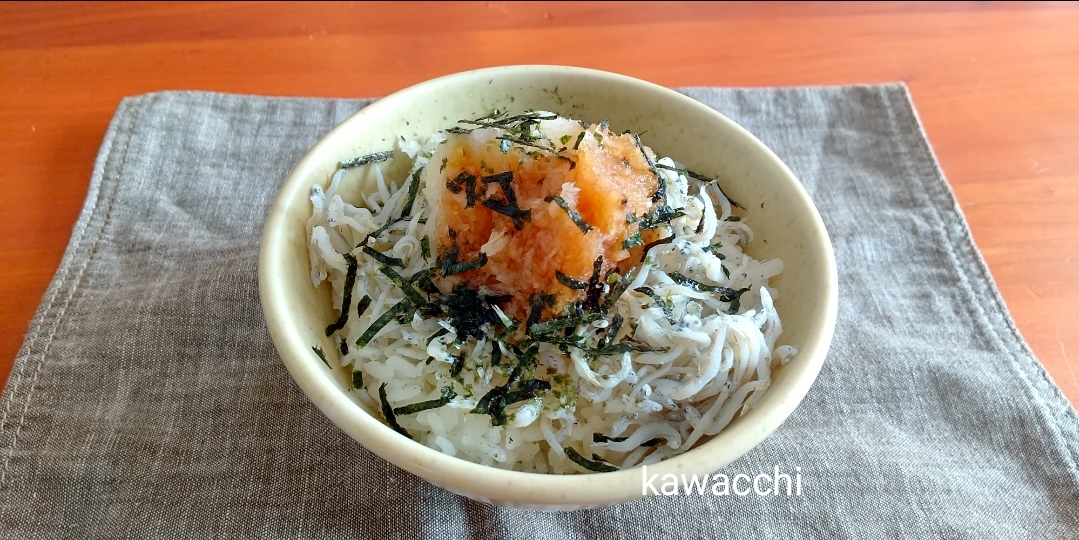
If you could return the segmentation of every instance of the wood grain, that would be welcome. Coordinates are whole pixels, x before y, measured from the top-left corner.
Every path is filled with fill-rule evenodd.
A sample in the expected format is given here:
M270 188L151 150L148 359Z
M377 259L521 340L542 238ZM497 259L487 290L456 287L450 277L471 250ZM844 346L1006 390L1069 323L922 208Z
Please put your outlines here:
M929 138L970 225L977 244L1022 335L1073 405L1079 400L1079 116L1079 4L913 3L868 4L490 3L332 3L151 3L0 3L0 309L0 381L6 377L32 317L61 258L84 199L96 152L118 102L123 96L168 89L197 89L269 95L352 97L379 96L432 77L473 68L516 63L568 64L619 72L665 85L765 86L820 85L904 81L909 85Z

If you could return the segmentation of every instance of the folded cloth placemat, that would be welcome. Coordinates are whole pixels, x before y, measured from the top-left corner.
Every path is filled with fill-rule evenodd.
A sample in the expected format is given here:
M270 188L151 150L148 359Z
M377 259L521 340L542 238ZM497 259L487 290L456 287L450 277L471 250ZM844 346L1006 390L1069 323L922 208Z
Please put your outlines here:
M4 538L348 538L970 538L1062 538L1079 536L1079 425L1073 410L1019 337L993 284L919 125L904 85L821 88L755 89L683 89L684 93L720 111L759 137L789 165L814 199L832 237L839 269L840 311L832 348L818 380L799 409L771 438L723 471L728 474L800 474L801 495L665 495L597 510L563 513L524 512L472 502L404 473L362 448L324 418L291 381L267 334L259 305L256 267L262 223L279 185L304 152L330 129L369 101L269 98L194 92L165 92L124 99L107 132L71 243L32 324L0 402L0 532Z

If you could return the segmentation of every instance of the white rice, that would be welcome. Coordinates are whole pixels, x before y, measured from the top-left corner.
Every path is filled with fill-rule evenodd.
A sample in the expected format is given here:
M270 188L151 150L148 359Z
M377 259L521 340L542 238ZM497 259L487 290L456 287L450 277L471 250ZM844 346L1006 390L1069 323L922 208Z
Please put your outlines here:
M437 164L446 135L443 131L422 142L402 142L399 149L413 160L409 176L391 185L374 162L376 185L361 201L344 201L338 192L351 173L340 168L326 190L314 185L311 194L313 213L307 224L312 283L316 288L328 281L336 309L341 310L349 254L358 261L349 319L334 339L346 341L349 352L327 351L328 361L362 374L363 386L349 393L370 412L382 411L378 389L384 385L387 402L394 407L441 398L442 387L451 386L457 396L443 406L413 414L396 414L397 422L417 441L446 454L493 467L545 473L576 473L586 470L565 455L568 446L583 456L597 456L619 468L652 463L688 450L704 436L715 435L755 404L769 387L771 369L797 353L792 346L776 344L783 327L772 302L779 294L767 282L783 270L781 260L757 261L742 252L742 246L753 240L752 230L732 213L732 205L714 182L706 184L675 171L659 169L667 184L667 204L686 213L669 224L676 240L652 247L632 282L610 312L626 319L621 330L657 352L633 352L590 359L572 346L565 354L552 344L540 343L536 371L552 372L549 391L506 407L506 425L493 425L492 415L471 412L488 392L506 382L507 368L491 366L492 342L471 337L458 344L456 331L448 321L413 315L403 323L391 321L363 348L354 344L375 320L404 298L402 291L379 268L383 265L356 246L398 216L407 202L411 174L422 169L421 184L410 218L394 223L367 244L404 262L398 273L406 279L432 264L421 255L421 241L434 205L430 183L444 181L428 162ZM717 295L674 282L670 273L681 273L695 281L744 290L735 314ZM540 122L533 135L542 138L566 131L566 120ZM673 325L651 297L633 290L646 286L672 305ZM608 320L578 329L580 335L595 335ZM356 303L366 294L372 302L362 315L356 316ZM465 361L458 377L449 376L452 363L462 355ZM495 234L483 249L490 254L503 247ZM473 131L473 137L494 137L495 129ZM577 193L563 189L563 196L572 207ZM594 443L594 434L625 439ZM513 351L503 350L503 364L512 363ZM680 168L671 158L661 158L659 164ZM450 332L430 340L442 328ZM661 443L642 447L657 438Z

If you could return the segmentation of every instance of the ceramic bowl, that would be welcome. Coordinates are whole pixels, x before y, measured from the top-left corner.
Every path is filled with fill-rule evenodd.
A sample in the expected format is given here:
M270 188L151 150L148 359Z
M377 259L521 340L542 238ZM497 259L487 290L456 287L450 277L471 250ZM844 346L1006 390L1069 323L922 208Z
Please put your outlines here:
M305 155L285 181L269 213L262 238L259 266L260 297L269 333L289 373L315 406L352 438L387 461L449 491L481 501L521 508L563 510L597 507L643 497L642 470L635 468L614 472L571 475L551 475L500 470L451 457L399 435L347 395L351 385L344 370L331 371L311 350L320 345L332 357L335 345L323 334L326 323L335 320L327 285L316 291L311 284L305 224L312 211L308 196L314 183L326 187L338 161L393 147L398 138L417 139L454 125L457 119L480 117L497 108L515 113L534 108L594 122L608 118L612 130L642 132L643 142L661 155L671 156L695 171L719 177L727 194L746 205L745 219L754 230L756 239L745 250L757 259L783 258L786 270L770 284L781 292L776 304L785 328L780 342L796 346L799 354L773 373L773 383L760 401L719 434L682 454L648 467L648 474L709 474L737 460L775 431L800 403L818 374L832 338L837 308L837 276L832 248L822 220L802 185L780 159L754 136L715 110L669 89L629 77L595 70L553 66L511 66L464 72L431 80L394 93L359 111L330 132ZM351 187L353 195L372 186L361 183Z

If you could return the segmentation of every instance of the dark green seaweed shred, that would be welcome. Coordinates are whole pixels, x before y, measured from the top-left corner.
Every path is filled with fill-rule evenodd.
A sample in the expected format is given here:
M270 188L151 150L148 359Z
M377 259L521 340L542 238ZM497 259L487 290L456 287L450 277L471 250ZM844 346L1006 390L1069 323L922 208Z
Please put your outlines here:
M583 131L581 132L580 132L574 144L573 149L574 150L578 150L580 144L583 140L587 132Z
M569 206L564 199L557 195L549 195L544 198L544 202L554 202L567 213L569 217L583 233L588 233L593 227L580 216L581 215L571 208Z
M599 255L593 264L593 273L588 281L585 296L585 307L590 310L597 310L600 306L600 301L603 291L603 284L601 278L601 274L603 262L603 257Z
M692 171L686 168L680 168L657 163L657 167L682 173L689 177L704 183L707 184L714 183L722 195L727 199L730 204L739 208L745 209L744 207L726 194L718 182L716 178L709 178L701 174Z
M377 152L343 161L339 163L340 168L345 169L361 166L370 163L388 160L393 157L394 152L390 150L388 151Z
M394 412L394 408L391 407L387 399L385 389L388 383L383 383L378 390L381 406L382 413L388 425L394 430L410 439L414 438L404 429L398 423Z
M400 218L405 218L410 215L419 190L420 179L423 168L422 166L421 168L414 172L411 178L408 190L408 198L405 205L402 210Z
M440 173L444 172L448 162L448 158L443 157L445 158L442 158L441 165L439 171Z
M326 336L329 336L341 329L346 325L351 308L352 296L355 283L358 266L356 258L350 253L342 254L348 265L345 280L343 298L340 315L337 321L326 327L325 332Z
M457 194L464 190L466 195L466 204L465 208L470 208L474 206L478 199L479 195L477 191L477 178L473 175L467 172L461 172L456 178L446 180L446 186L452 193Z
M521 382L516 390L511 390L511 386L516 382L516 374L520 374L520 363L505 385L493 388L479 400L476 406L469 412L476 414L488 414L492 417L494 425L503 425L506 421L505 408L515 403L531 399L542 393L547 392L551 387L549 382L535 379Z
M636 146L644 158L649 168L656 178L657 180L657 189L651 198L654 203L664 199L666 196L666 191L667 187L665 178L659 174L655 164L648 155L641 141L639 133L638 135L634 135Z
M492 367L498 367L501 363L502 355L502 351L498 341L492 341L492 346L491 361Z
M587 282L570 277L560 271L556 270L556 278L561 285L573 290L585 290L588 286Z
M601 307L602 311L605 313L609 312L610 310L625 291L635 276L638 267L632 267L626 274L626 275L616 279L611 285L608 294ZM616 277L616 274L611 275Z
M608 326L605 330L603 338L599 342L599 347L604 348L610 346L614 341L624 322L624 318L620 314L615 314L612 318Z
M590 460L579 454L576 450L568 446L563 449L567 457L576 464L588 470L595 472L612 472L620 470L618 467L602 461L596 460Z
M426 300L420 292L415 289L409 281L405 279L392 268L388 266L380 266L379 271L385 275L396 285L400 288L408 300L418 305L426 302Z
M405 263L399 258L391 257L374 249L368 245L364 245L362 248L363 253L364 253L375 259L379 263L390 266L403 267Z
M741 221L741 217L736 215L731 215L726 218L725 217L725 221L732 222L737 222Z
M525 222L531 221L531 210L522 210L515 204L510 204L504 199L489 198L483 202L483 205L493 211L511 218L515 229L521 230Z
M641 245L644 243L640 232L638 232L625 239L622 243L622 249L627 250L635 246Z
M673 242L675 235L673 234L665 238L658 239L652 242L646 243L642 251L641 261L646 259L649 251L654 247L658 245L665 244Z
M440 337L449 333L448 329L441 327L436 332L427 339L426 345L430 345L434 340Z
M364 385L363 378L363 372L360 370L352 370L352 380L353 388L358 389L362 389Z
M362 348L368 344L388 323L397 318L411 308L414 304L408 300L404 299L396 304L376 319L355 342L356 346Z
M339 350L342 356L347 355L349 352L348 344L346 339L340 339L339 344Z
M431 254L430 247L430 242L429 237L425 235L422 238L420 242L421 250L421 254L424 259L425 260L429 259Z
M649 296L662 311L665 317L670 324L676 324L677 320L673 315L671 303L657 294L654 290L649 287L639 287L635 289L635 291Z
M484 338L482 326L489 323L501 325L501 320L490 306L477 291L469 288L463 284L458 284L453 287L452 293L443 297L442 301L445 308L446 318L455 329L459 340L463 340L470 336L480 340Z
M695 233L693 234L700 234L703 232L705 225L705 215L702 211L702 214L697 226L695 229Z
M465 357L462 353L462 355L453 356L454 360L451 365L450 371L449 373L451 377L456 377L460 374L463 369L465 361Z
M697 291L717 293L720 295L720 299L725 302L730 302L748 289L743 289L739 290L727 287L703 284L678 272L671 272L667 274L674 282Z
M439 408L446 405L457 396L452 386L445 386L441 388L441 397L433 400L430 400L393 408L394 415L406 415L418 413L426 410Z
M629 439L627 436L617 437L611 437L598 433L593 433L593 442L597 444L611 442L623 442ZM662 443L663 439L657 437L644 442L639 446L644 447L651 447L656 446Z
M655 208L652 212L642 217L638 228L642 230L654 229L663 224L669 223L675 219L685 216L684 210L680 209L675 210L665 204Z
M561 317L542 322L536 323L528 327L528 333L533 336L550 333L561 329L588 324L603 318L603 315L599 313L588 313L581 316L575 316Z
M332 369L327 359L323 350L320 346L315 346L311 348L319 358L325 363L327 367Z
M488 261L487 255L481 251L475 260L463 262L453 262L446 260L443 261L440 270L441 275L445 277L465 272L479 268L485 265Z

